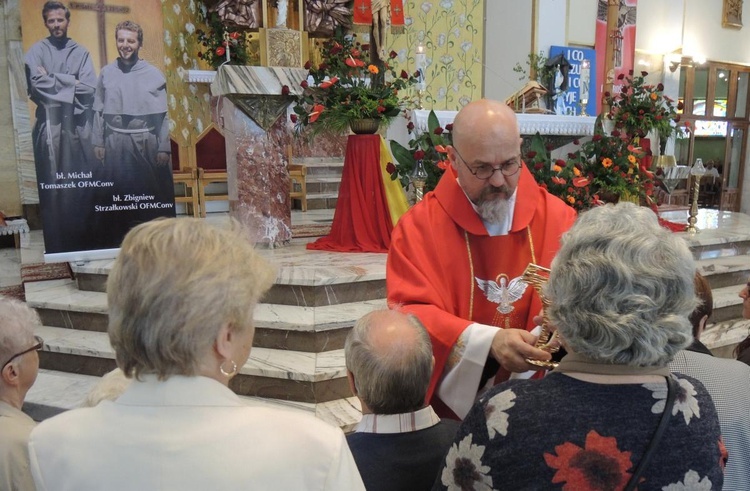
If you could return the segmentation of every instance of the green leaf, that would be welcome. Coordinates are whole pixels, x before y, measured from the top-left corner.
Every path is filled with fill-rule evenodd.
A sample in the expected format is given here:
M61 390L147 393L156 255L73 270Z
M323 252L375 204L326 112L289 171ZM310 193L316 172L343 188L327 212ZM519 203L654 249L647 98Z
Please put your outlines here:
M439 127L440 125L439 120L434 111L435 110L431 110L428 116L428 130L430 134L434 134L435 129Z
M412 167L416 164L413 156L413 152L406 148L395 140L391 140L390 145L391 152L396 160L402 165L408 165Z

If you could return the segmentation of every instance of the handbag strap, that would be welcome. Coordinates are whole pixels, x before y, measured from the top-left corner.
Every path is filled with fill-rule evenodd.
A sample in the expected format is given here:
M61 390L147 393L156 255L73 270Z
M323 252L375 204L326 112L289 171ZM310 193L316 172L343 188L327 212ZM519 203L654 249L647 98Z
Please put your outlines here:
M666 377L667 381L667 397L664 410L661 417L659 424L649 444L624 491L633 491L636 487L641 476L648 465L668 425L676 397L677 391L676 382L671 375Z

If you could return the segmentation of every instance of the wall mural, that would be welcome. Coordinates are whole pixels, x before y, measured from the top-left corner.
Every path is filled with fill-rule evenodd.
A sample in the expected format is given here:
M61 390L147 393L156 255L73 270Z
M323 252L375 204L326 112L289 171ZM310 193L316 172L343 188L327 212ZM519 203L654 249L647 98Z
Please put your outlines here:
M426 72L427 85L424 95L424 107L439 110L455 110L482 95L482 69L484 0L436 0L428 1L410 0L405 2L406 16L406 34L390 36L392 50L397 51L399 64L412 70L415 66L414 52L420 41L426 48L428 65ZM196 31L207 28L200 24L198 12L200 2L193 0L174 0L163 3L165 56L164 62L167 78L172 137L183 147L195 144L194 139L211 124L210 90L208 84L187 84L183 78L186 70L206 68L196 55L200 51Z

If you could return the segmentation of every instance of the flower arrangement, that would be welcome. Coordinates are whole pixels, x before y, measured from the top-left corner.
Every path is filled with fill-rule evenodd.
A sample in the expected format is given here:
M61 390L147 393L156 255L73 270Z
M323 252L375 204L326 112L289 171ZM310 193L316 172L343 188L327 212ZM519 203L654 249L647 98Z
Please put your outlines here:
M430 111L428 118L428 131L414 136L409 142L409 148L405 147L393 139L390 144L391 151L396 161L395 165L391 162L385 170L391 175L392 180L400 179L401 184L408 192L411 182L410 178L416 167L417 161L422 160L427 176L424 192L433 191L445 170L450 164L447 154L447 147L452 144L452 124L447 124L444 128L440 126L439 121L434 111ZM407 126L410 135L414 133L414 124L410 121Z
M399 91L415 83L417 78L403 70L398 77L391 63L397 54L392 51L388 60L375 64L370 62L370 46L356 41L356 35L345 35L344 30L338 27L334 36L319 44L321 51L321 62L316 68L308 61L305 66L309 71L309 79L302 82L303 93L297 97L291 117L297 131L310 125L315 132L324 130L340 132L345 131L353 120L374 119L386 124L399 114L405 103L399 96Z
M657 131L662 144L666 144L667 139L678 131L680 116L676 111L682 109L682 103L675 105L673 100L663 93L664 87L662 83L655 85L649 85L644 82L648 72L642 71L639 76L634 76L631 69L629 77L622 74L618 75L619 80L625 80L619 94L604 93L604 101L610 108L607 117L613 121L616 129L622 132L632 140L637 137L642 138L651 130Z
M247 48L247 41L245 33L235 30L230 32L225 28L216 12L205 12L201 10L201 16L207 27L206 31L200 29L196 30L196 34L202 48L197 55L200 59L204 60L215 70L227 61L227 51L229 54L228 64L247 65L250 59Z
M577 210L581 211L603 203L624 199L651 204L653 191L653 174L646 167L644 161L645 153L629 141L629 137L615 130L611 136L603 134L599 118L597 119L597 130L591 140L584 143L573 142L581 147L574 152L568 154L567 160L561 159L552 162L548 151L541 136L537 134L532 139L530 149L525 156L525 162L539 184Z

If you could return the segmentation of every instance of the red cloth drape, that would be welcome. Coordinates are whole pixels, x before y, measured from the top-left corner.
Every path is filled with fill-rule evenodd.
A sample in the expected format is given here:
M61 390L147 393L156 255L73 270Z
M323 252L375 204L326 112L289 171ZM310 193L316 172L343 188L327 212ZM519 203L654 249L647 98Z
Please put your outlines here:
M379 135L351 135L348 139L345 158L337 204L330 234L306 245L308 249L344 252L387 252L390 246L390 240L393 227L385 193L380 166L380 154L381 144Z
M372 6L372 0L355 0L352 8L353 24L360 27L364 26L369 27L373 23ZM405 27L405 20L403 0L390 0L390 21L393 31L399 33Z

